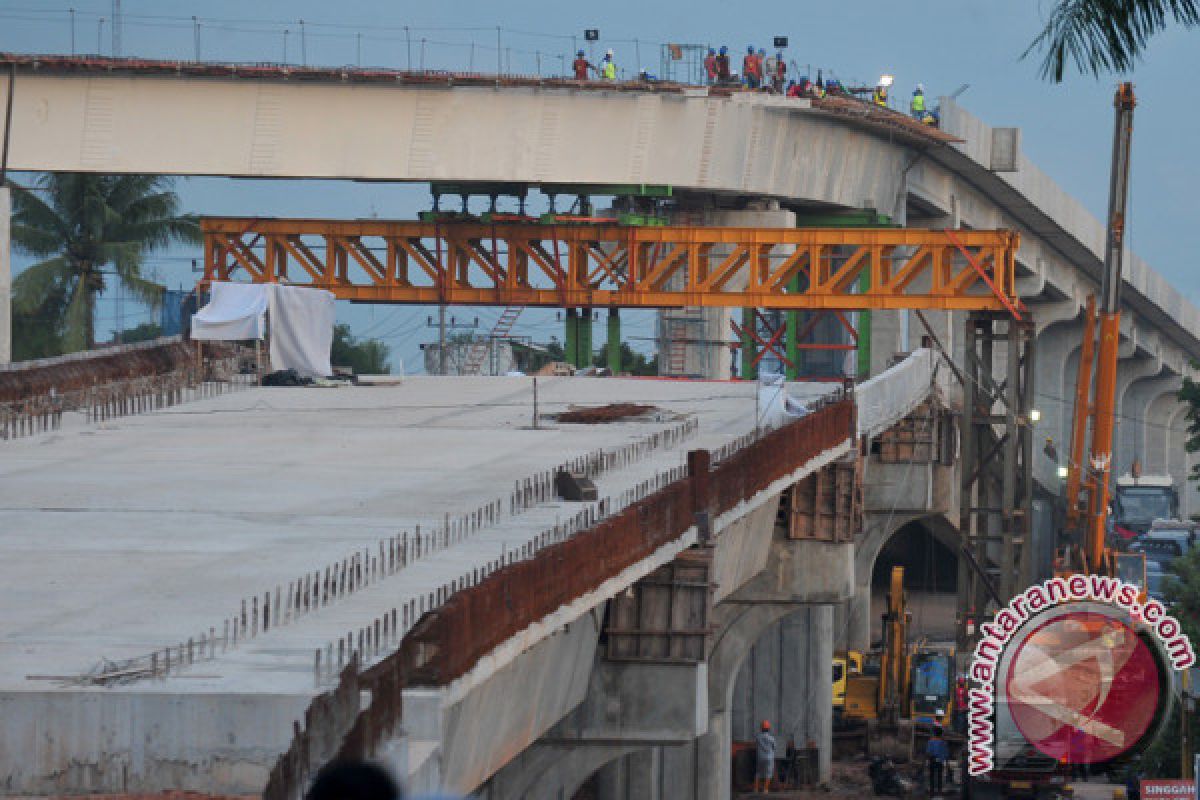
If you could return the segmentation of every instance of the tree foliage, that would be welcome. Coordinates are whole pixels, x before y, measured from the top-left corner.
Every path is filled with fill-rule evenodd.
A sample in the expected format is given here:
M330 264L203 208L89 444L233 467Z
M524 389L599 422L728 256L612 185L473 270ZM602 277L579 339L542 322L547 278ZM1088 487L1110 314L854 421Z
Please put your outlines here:
M645 354L634 352L628 343L622 342L620 346L620 372L637 376L654 376L658 374L658 367L657 356L648 359ZM593 365L599 367L608 367L608 356L607 345L598 352L593 361Z
M1195 452L1200 451L1200 382L1196 382L1192 378L1185 376L1177 398L1188 407L1185 419L1187 423L1187 437L1184 443L1184 447L1187 452ZM1200 463L1192 465L1189 480L1200 481Z
M1043 52L1040 75L1055 82L1061 82L1070 61L1079 72L1098 76L1103 73L1129 71L1144 52L1149 39L1172 23L1190 27L1200 24L1200 3L1196 0L1060 0L1053 8L1043 29L1026 50L1023 58L1034 52Z
M156 307L163 288L142 275L145 256L174 242L199 243L199 226L193 217L179 214L179 200L172 190L173 178L150 175L101 175L82 173L51 173L38 176L30 188L10 183L13 194L11 237L16 251L41 259L21 272L13 282L13 311L18 320L16 350L56 347L60 352L91 348L95 343L95 297L106 289L113 277L137 299Z
M378 339L360 340L353 336L349 324L336 324L334 330L334 334L331 352L331 363L335 366L351 367L356 375L390 374L390 367L389 361L390 347Z

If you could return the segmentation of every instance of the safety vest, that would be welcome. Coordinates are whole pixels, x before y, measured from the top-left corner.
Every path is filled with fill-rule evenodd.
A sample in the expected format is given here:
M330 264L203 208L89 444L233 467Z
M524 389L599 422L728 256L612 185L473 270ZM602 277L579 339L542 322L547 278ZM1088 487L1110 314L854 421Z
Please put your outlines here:
M887 106L887 94L885 89L877 88L874 93L873 97L873 101L876 105L883 106Z
M602 75L605 80L615 80L617 76L617 69L613 61L609 60L604 62L602 70Z
M923 93L917 93L912 96L910 108L913 113L925 112L925 98Z

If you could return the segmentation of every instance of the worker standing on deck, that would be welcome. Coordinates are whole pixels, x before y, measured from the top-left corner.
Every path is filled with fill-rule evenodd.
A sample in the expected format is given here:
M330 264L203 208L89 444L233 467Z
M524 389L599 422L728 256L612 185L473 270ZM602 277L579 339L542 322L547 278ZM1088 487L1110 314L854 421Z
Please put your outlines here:
M728 53L728 48L725 46L721 46L715 61L717 73L717 78L719 82L729 82L731 79L730 59Z
M595 72L595 67L586 59L584 50L577 51L577 56L573 63L574 77L577 80L587 80L589 70Z
M617 70L614 59L614 51L610 48L605 55L601 67L601 76L604 80L615 81L617 78Z
M761 78L760 63L752 45L747 47L747 54L744 58L742 72L744 85L750 89L757 89Z
M932 736L926 746L926 753L928 765L929 784L928 793L930 797L941 794L943 786L943 776L946 763L949 757L949 750L947 742L943 737L943 729L939 726L935 726Z
M777 61L775 56L767 56L764 61L763 84L764 87L770 86L775 89L775 82L777 70Z
M888 105L888 96L889 88L892 84L894 80L893 76L889 74L885 74L880 77L872 96L872 101L875 105L886 108Z
M926 112L926 106L923 88L923 84L918 83L912 95L910 102L910 111L912 116L918 120L923 120Z
M765 793L769 792L770 782L773 776L775 763L776 745L775 739L770 732L770 724L768 720L763 720L760 731L756 736L756 770L753 791L758 794L761 781L761 791Z
M775 58L775 69L770 73L776 92L782 92L786 84L787 70L786 59L781 51L776 53Z
M712 85L716 82L718 74L717 63L717 51L713 48L709 48L706 56L704 60L704 66L707 84Z

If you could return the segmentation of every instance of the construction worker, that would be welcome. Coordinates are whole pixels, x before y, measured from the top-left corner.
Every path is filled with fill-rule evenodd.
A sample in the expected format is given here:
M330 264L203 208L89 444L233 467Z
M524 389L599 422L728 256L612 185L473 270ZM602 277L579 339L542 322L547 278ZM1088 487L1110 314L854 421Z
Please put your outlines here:
M928 793L930 797L941 794L943 786L943 776L946 763L949 757L949 750L947 742L943 737L943 730L941 726L935 726L933 734L926 746L926 753L928 765L929 784Z
M913 92L910 102L910 111L912 116L919 120L923 120L925 115L926 109L925 98L923 88L923 84L918 83Z
M728 50L727 46L721 46L715 61L717 73L717 80L720 82L728 82L732 80Z
M584 50L577 51L577 56L573 63L574 77L577 80L587 80L589 70L595 72L595 67L586 59Z
M757 52L755 56L756 63L758 68L759 84L760 88L765 88L769 85L770 77L765 68L766 55L765 50L760 48Z
M787 72L786 60L781 52L777 52L775 56L775 62L776 66L774 71L770 72L776 91L781 93L786 82Z
M872 95L872 101L875 106L888 107L888 90L892 82L892 76L888 75L882 75Z
M713 48L709 48L706 56L703 62L706 76L706 81L708 85L712 85L716 82L718 74L717 61L717 51Z
M617 78L617 69L614 60L614 50L608 49L603 59L601 66L601 76L604 80L615 81Z
M777 71L777 61L775 56L769 56L764 59L763 86L770 86L774 89L774 83Z
M742 75L744 85L750 89L758 89L761 76L760 67L757 55L753 46L747 46L747 55L743 58Z
M762 720L760 732L756 736L756 769L753 790L754 794L760 792L760 782L762 793L769 793L770 783L774 773L776 744L774 737L770 733L771 726L769 720Z

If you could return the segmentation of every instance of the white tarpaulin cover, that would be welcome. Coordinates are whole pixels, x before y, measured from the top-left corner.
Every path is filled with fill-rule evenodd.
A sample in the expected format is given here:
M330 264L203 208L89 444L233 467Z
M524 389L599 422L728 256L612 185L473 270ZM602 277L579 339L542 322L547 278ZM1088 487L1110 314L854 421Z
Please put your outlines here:
M269 304L269 285L222 282L214 282L211 286L211 300L192 317L191 338L198 340L212 340L233 341L263 338L265 331L264 316Z
M757 401L758 427L775 429L809 413L805 403L794 398L788 394L784 377L780 375L766 377L759 383Z
M933 349L923 348L914 351L903 361L856 386L855 393L857 404L857 426L860 435L873 436L884 431L906 416L929 397L936 379L943 392L946 388L944 384L949 371L944 365L939 369L940 356Z
M330 356L335 316L335 296L329 291L279 284L253 284L214 282L211 286L211 301L193 316L191 338L199 340L221 340L232 341L263 338L265 331L265 314L270 310L270 358L274 370L293 369L302 376L323 377L331 375Z
M270 361L274 370L293 369L302 376L325 377L332 373L330 358L335 318L335 295L329 291L278 284L273 284L270 296Z

